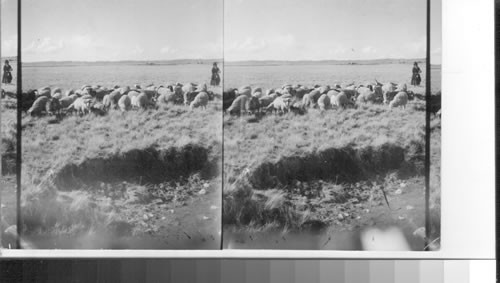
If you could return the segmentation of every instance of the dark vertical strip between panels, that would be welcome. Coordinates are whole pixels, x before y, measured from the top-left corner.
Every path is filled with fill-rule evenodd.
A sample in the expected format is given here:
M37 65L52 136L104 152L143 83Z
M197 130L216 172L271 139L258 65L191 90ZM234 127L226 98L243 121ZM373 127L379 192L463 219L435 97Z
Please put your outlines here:
M427 27L426 35L427 33L426 52L426 116L425 149L425 231L426 233L425 246L424 250L429 250L429 247L428 247L431 229L430 216L430 153L430 137L431 133L430 128L430 123L431 81L430 44L431 39L430 32L430 20L431 16L430 11L430 0L427 0Z
M221 153L221 201L220 203L221 207L220 212L221 210L220 223L220 250L224 250L224 181L225 179L224 170L224 113L223 106L221 109L221 115L222 139L221 144L222 148ZM225 53L224 55L225 49L224 44L225 38L224 36L225 32L224 28L225 8L225 0L222 0L222 77L221 81L222 97L222 104L224 100L224 93L225 71Z
M496 180L495 187L498 188L500 177L500 169L498 165L498 161L500 156L500 150L499 152L500 144L498 137L497 139L498 127L500 124L500 117L499 113L500 107L500 101L496 96L500 91L500 80L496 79L495 82L495 114L495 142L496 146L495 151L496 158L495 162L496 174ZM495 61L495 79L499 73L500 75L500 65L499 61L500 55L500 49L498 41L500 40L500 24L498 18L500 15L499 8L500 10L500 0L496 0L494 9L495 33L495 55L494 53ZM495 217L496 221L495 231L496 237L496 258L498 258L499 254L498 228L500 224L500 221L498 216L498 212L500 205L500 201L498 195L498 189L495 195L496 201ZM497 267L497 278L499 277L500 273L499 269Z
M495 170L496 174L495 187L498 193L498 186L500 178L500 169L498 165L498 161L500 156L500 150L499 152L500 144L498 137L497 139L498 127L500 124L500 117L499 113L500 107L500 101L496 96L500 91L500 81L497 79L495 79L495 140L495 153L496 157L495 162ZM500 55L500 49L498 41L500 40L500 22L497 20L500 15L500 0L495 0L494 14L495 30L495 52L494 56L495 60L495 78L500 74L500 65L499 61ZM496 223L495 227L496 241L496 258L498 258L499 253L498 228L500 221L498 215L498 210L500 206L500 201L497 192L495 195L496 203L495 214ZM497 267L497 279L500 273Z
M22 128L21 121L21 117L22 99L23 101L22 92L22 73L21 66L22 68L21 45L21 0L18 0L17 27L17 71L17 127L16 140L17 138L16 147L16 179L17 183L16 198L16 206L17 232L18 236L16 240L16 248L20 249L21 247L20 243L21 243L20 239L22 234L21 203L21 142L22 144L21 135Z

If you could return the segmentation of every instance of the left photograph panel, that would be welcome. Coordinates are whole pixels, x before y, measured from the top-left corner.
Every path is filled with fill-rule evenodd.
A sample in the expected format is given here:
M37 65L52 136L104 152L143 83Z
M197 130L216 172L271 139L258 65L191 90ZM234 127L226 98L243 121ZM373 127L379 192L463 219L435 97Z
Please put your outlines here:
M17 221L16 208L16 174L17 160L16 156L17 152L17 106L17 43L17 0L2 0L0 4L0 40L1 44L0 51L1 62L0 75L1 79L0 118L1 155L0 200L0 248L16 248L16 225Z
M31 249L220 249L221 237L222 95L223 47L222 0L209 1L201 0L98 0L22 0L22 81L23 99L22 118L22 238Z

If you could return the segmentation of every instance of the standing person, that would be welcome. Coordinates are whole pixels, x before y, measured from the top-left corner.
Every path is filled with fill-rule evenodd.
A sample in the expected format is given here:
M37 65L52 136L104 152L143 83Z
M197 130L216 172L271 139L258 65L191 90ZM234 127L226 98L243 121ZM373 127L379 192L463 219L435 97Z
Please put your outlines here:
M414 65L412 71L412 76L411 85L418 86L420 85L421 79L421 75L420 77L421 70L419 67L417 62L414 62Z
M3 68L3 72L4 72L2 79L2 83L10 84L12 80L12 76L11 71L12 73L13 69L10 65L8 60L5 60L5 64Z
M220 70L217 65L218 64L214 62L213 65L212 72L211 85L214 86L218 86L220 82L220 75L219 77Z

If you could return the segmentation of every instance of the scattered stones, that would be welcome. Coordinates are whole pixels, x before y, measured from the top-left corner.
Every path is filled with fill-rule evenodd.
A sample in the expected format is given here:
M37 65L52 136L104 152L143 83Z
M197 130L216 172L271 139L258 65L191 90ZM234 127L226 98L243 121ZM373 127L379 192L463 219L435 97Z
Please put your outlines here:
M345 217L341 214L338 214L337 218L340 220L343 220L344 218Z

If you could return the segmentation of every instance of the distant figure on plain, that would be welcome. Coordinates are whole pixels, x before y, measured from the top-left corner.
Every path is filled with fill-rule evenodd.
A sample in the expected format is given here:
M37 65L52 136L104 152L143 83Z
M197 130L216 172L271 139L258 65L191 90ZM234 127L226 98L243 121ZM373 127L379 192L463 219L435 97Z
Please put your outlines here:
M218 86L220 83L220 75L219 77L220 70L217 65L217 63L213 63L212 73L211 84L213 86Z
M414 62L414 65L412 71L412 76L411 85L418 86L420 85L421 79L421 75L420 77L421 70L419 67L417 62Z
M13 71L12 65L11 67L8 60L5 60L5 63L3 69L4 74L3 75L2 79L2 83L9 84L10 84L12 80L12 76L11 72Z

